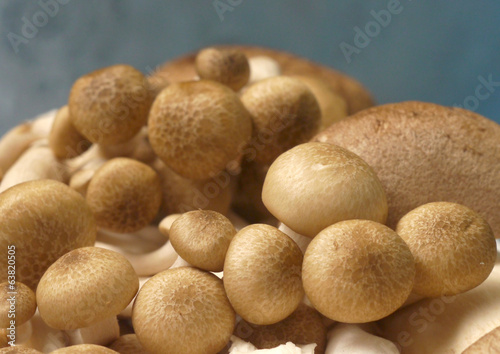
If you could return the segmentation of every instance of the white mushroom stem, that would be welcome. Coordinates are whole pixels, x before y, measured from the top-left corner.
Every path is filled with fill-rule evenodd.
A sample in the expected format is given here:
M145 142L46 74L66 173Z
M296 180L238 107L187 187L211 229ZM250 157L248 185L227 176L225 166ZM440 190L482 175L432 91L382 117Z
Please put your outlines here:
M12 342L16 345L21 345L27 342L31 337L33 332L32 325L30 320L19 326L14 325L8 328L4 329L7 334L8 342Z
M30 321L31 321L32 331L33 333L31 337L23 346L35 349L44 353L49 353L57 349L65 347L69 345L69 339L66 333L62 331L52 328L46 325L37 311Z
M37 143L36 145L28 149L11 167L4 176L0 185L0 193L13 186L24 182L41 179L51 179L63 182L67 179L67 173L65 168L57 159L50 148L44 143Z
M80 170L74 173L71 177L69 184L70 187L79 193L84 197L85 197L91 180L94 175L96 171L95 169L87 169L85 170Z
M5 174L16 161L29 147L36 140L48 137L54 120L55 115L57 110L53 110L37 117L33 121L22 124L12 129L3 136L0 141L0 169Z
M130 303L118 316L121 319L127 319L131 318L132 314L133 305L135 301L135 299L143 286L151 277L140 277L139 280L139 288L138 292L134 298Z
M237 214L232 210L229 210L226 216L231 222L237 231L239 231L243 228L249 225L249 223L244 219Z
M250 68L250 76L249 81L247 85L251 84L264 79L280 75L281 73L281 68L278 62L270 57L264 56L256 56L248 59L249 64Z
M69 345L88 344L93 344L105 346L110 344L120 336L120 330L117 317L113 316L97 323L91 326L71 331L65 331L69 339Z
M287 226L283 223L280 223L278 229L287 235L295 241L301 250L303 254L304 254L309 244L312 240L311 238L302 235L292 230Z
M78 172L82 170L90 170L95 171L101 166L108 160L104 155L97 144L94 144L86 151L80 155L71 159L65 160L64 164L66 164L69 175L72 176Z
M129 233L120 234L98 228L97 237L97 241L114 246L118 247L124 251L133 254L141 254L151 252L163 246L167 240L164 235L160 233L157 227L153 226L149 226L134 233L129 234Z
M229 350L229 354L247 354L251 353L260 354L314 354L315 350L316 344L299 345L289 342L283 344L271 349L257 349L254 345L243 340L233 335L231 338L231 346Z
M477 287L460 295L430 299L425 299L399 310L395 313L379 322L380 334L401 346L405 353L460 353L484 335L500 325L500 273L500 263L497 257L497 262L492 272L486 281Z
M169 237L169 232L172 225L182 214L172 214L167 216L160 222L159 226L159 230L165 237Z
M326 349L325 354L339 354L343 353L358 354L398 354L399 351L395 344L388 340L369 333L361 329L358 325L352 324L339 323L333 327L328 334L328 343Z
M186 261L180 256L177 257L177 258L170 268L171 269L173 269L183 267L187 267L192 266L191 264Z

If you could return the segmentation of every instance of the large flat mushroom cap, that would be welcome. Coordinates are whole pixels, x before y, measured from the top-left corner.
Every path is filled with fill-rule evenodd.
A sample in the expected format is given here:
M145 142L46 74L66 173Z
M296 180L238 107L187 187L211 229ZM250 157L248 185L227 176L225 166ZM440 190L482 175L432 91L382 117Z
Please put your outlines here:
M374 107L355 114L351 118L334 124L316 136L313 141L325 142L341 146L357 154L375 170L388 196L389 212L387 224L391 227L395 227L399 219L409 211L423 204L436 201L447 201L465 205L482 215L492 227L496 237L500 238L500 215L498 211L500 204L500 125L473 112L458 108L451 108L429 103L411 101Z

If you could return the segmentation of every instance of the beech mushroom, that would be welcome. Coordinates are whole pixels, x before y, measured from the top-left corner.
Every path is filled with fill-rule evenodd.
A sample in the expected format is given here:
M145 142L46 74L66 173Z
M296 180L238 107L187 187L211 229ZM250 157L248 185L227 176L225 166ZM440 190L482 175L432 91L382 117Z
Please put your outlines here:
M109 346L109 348L121 354L140 354L147 353L139 341L136 334L127 334L120 337Z
M228 249L224 265L224 286L228 297L234 309L242 318L251 323L261 325L268 325L281 321L290 315L298 306L302 300L304 293L301 282L302 253L296 243L283 233L272 226L261 224L254 224L244 228L235 235Z
M49 145L56 157L60 159L67 159L75 157L86 151L92 145L83 135L78 132L71 122L69 115L69 111L68 106L62 106L57 112L49 137Z
M257 349L254 345L243 340L235 336L231 336L231 341L232 343L229 349L229 354L244 354L248 353L263 354L284 354L282 353L291 354L314 354L316 345L315 344L303 345L296 345L292 342L288 342L271 349Z
M0 349L0 353L11 354L40 354L43 353L39 351L31 348L22 347L12 346L10 347L8 347Z
M20 282L9 282L0 283L0 328L5 328L7 331L7 336L9 343L16 345L22 344L28 340L32 333L32 329L30 321L36 310L36 300L34 292L26 285Z
M225 85L235 91L237 91L243 87L248 81L250 74L250 69L248 61L245 55L240 51L236 49L221 49L212 47L201 50L196 57L195 64L196 70L200 78L203 79L216 81Z
M39 280L50 265L67 252L79 247L92 246L96 238L96 226L92 212L81 195L62 183L49 180L38 180L17 185L0 194L0 249L6 250L15 246L16 262L16 280L24 283L34 290ZM7 281L8 265L7 257L1 257L0 262L0 280Z
M183 267L162 272L151 278L142 288L137 297L134 305L132 317L134 329L140 342L147 351L154 353L176 352L181 353L218 353L228 342L235 327L235 314L226 296L222 281L212 274L190 267Z
M266 176L262 193L263 202L269 210L275 217L294 231L300 234L311 238L327 227L339 221L351 219L366 219L384 223L387 216L387 200L381 184L375 173L370 166L355 154L338 146L322 143L313 142L300 145L282 154L271 166Z
M62 348L52 352L54 354L68 354L80 353L103 354L112 354L117 352L113 350L103 346L91 344L79 344L81 345L76 345L64 348Z
M37 309L35 315L31 319L32 333L33 333L28 342L24 343L22 347L27 347L32 348L44 353L49 353L57 349L70 345L70 341L68 335L63 331L49 327L42 319Z
M367 332L362 329L357 325L353 324L338 323L334 327L328 334L328 345L327 343L325 354L348 353L354 354L358 353L369 354L398 354L400 353L396 345L390 341L383 338Z
M434 297L455 295L471 289L482 283L489 275L494 266L496 258L496 244L493 232L485 219L470 209L460 204L445 202L436 202L423 205L409 212L398 223L396 231L403 239L409 247L415 259L416 271L415 281L413 292L424 297Z
M256 56L248 59L250 70L250 75L249 79L248 84L252 84L258 81L272 77L277 76L281 74L281 69L279 63L275 60L270 57L266 56Z
M128 65L114 65L93 72L80 77L74 84L71 90L68 104L70 119L76 129L91 142L103 145L113 145L127 141L137 134L146 123L148 114L153 98L151 94L147 80L142 73Z
M137 231L150 223L156 215L159 209L161 201L161 188L159 176L151 167L135 160L127 158L115 158L104 164L94 175L88 187L86 199L95 216L98 226L107 230L124 233Z
M101 323L106 323L116 317L129 303L137 292L139 284L138 278L129 262L118 253L95 247L86 247L77 249L67 253L52 264L42 277L38 286L36 294L39 312L43 320L50 326L54 328L69 331L92 326L97 326ZM106 337L110 342L118 337L117 325L114 329L108 325L102 326L98 335L103 336L103 332L110 331L116 334L115 338Z
M227 250L232 239L237 232L231 222L226 217L219 213L212 211L200 210L185 213L173 222L169 232L169 238L172 245L178 254L189 263L198 268L209 271L218 272L222 271Z
M238 159L244 147L250 139L252 128L251 118L236 94L229 88L216 82L205 80L200 81L177 83L170 85L157 96L152 106L149 116L149 136L151 145L155 152L169 167L182 176L191 179L205 179L213 177L225 169L230 162Z
M311 242L305 251L302 273L302 277L305 293L314 307L325 316L336 321L348 323L362 323L375 321L387 316L398 309L405 301L412 290L415 274L415 266L413 257L407 245L393 230L381 224L367 220L347 220L335 224L321 231Z
M312 92L300 80L283 76L278 76L257 82L248 88L241 97L242 102L251 115L254 128L250 145L246 152L248 159L264 164L270 164L282 153L299 144L307 142L316 134L319 128L321 117L320 107Z
M496 353L500 352L500 327L496 327L495 329L489 332L467 348L462 354L473 354Z

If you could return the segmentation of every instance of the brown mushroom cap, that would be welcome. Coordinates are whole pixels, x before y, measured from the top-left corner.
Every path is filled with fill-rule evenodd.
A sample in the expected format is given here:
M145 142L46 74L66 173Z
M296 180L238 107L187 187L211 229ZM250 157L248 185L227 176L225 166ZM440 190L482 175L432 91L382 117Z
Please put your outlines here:
M146 353L145 349L139 341L136 334L128 334L121 336L109 346L109 348L121 354L142 354Z
M250 116L236 94L226 86L213 81L201 80L201 81L172 84L162 91L156 98L151 109L149 117L149 135L151 146L159 157L171 168L180 175L190 179L206 179L214 176L224 170L230 162L238 159L244 147L250 139L252 129Z
M161 182L157 173L152 168L145 164L129 158L116 158L107 162L96 172L87 189L86 200L94 214L98 226L111 231L124 233L137 231L150 223L158 213L162 198Z
M500 125L477 114L463 109L440 106L435 104L419 102L405 102L384 105L365 110L346 120L336 123L318 135L313 140L339 145L356 153L374 169L381 181L387 193L389 207L388 226L394 228L401 217L411 210L426 203L437 201L448 201L465 205L482 215L492 227L496 237L500 237L500 213L498 213L498 203L500 196Z
M277 323L265 326L259 326L250 324L245 321L240 321L236 328L235 333L236 336L250 342L259 349L270 349L286 343L291 342L297 345L304 345L316 343L315 354L325 353L327 330L323 322L321 315L313 308L303 303L301 303L295 311L285 319Z
M496 327L496 328L486 334L461 353L464 354L475 354L496 353L500 353L500 327Z
M368 91L356 80L346 75L325 66L320 65L303 58L284 52L268 48L260 47L229 45L225 46L217 46L217 48L237 49L243 52L248 59L258 56L266 56L275 60L279 63L283 75L305 75L318 77L326 81L333 90L347 101L349 115L374 105L373 99ZM192 80L196 75L194 63L197 53L192 53L166 63L155 72L155 76L163 77L171 82L185 81Z
M495 238L491 229L485 219L470 209L460 204L445 202L435 202L423 205L409 212L399 221L396 231L408 245L415 259L416 269L415 282L413 292L426 297L434 297L455 295L471 289L482 283L486 279L493 269L497 255Z
M111 145L125 142L137 134L146 123L148 114L153 99L147 80L141 72L128 65L115 65L92 72L81 77L75 82L71 90L68 104L71 120L75 128L90 141L104 145Z
M387 212L387 203L385 193L379 180L370 166L355 154L338 146L315 142L300 145L282 154L270 167L263 186L262 199L269 211L279 220L298 233L312 238L323 229L339 221L351 219L367 219L382 223L386 222Z
M25 347L15 346L9 346L11 347L7 347L0 349L0 353L7 354L41 354L43 353L35 349Z
M234 329L235 321L235 314L227 298L222 281L212 274L190 267L182 267L161 272L150 279L141 289L135 301L132 317L134 327L136 334L144 348L153 353L216 353L228 343Z
M350 220L337 223L321 231L310 243L304 256L302 274L304 289L309 300L320 313L333 320L348 323L364 323L378 320L389 315L403 304L412 290L415 273L415 266L412 254L403 240L391 229L381 224L367 220Z
M195 65L196 71L201 79L213 80L221 83L231 88L232 90L237 91L243 87L248 81L250 74L250 69L248 61L245 55L240 51L236 49L224 49L211 47L202 50L196 55Z
M75 157L86 151L92 145L73 125L70 119L68 106L64 106L59 109L55 117L54 122L49 137L49 145L56 157L62 159L67 159Z
M9 328L11 320L14 320L17 327L31 319L35 313L36 309L36 300L35 293L26 285L20 282L16 282L12 285L8 282L4 282L0 284L0 328ZM13 295L15 299L15 302L10 302ZM16 317L12 317L13 314Z
M239 231L233 239L227 252L224 267L224 286L228 297L235 311L245 320L253 324L266 325L278 322L286 318L297 308L303 297L304 293L301 282L302 253L296 243L283 233L272 226L261 224L255 224L246 227Z
M51 352L51 353L56 354L67 354L80 353L103 354L107 354L118 353L113 350L103 346L92 344L78 344L80 345L75 345L63 348L61 348Z
M193 266L209 271L219 272L223 270L224 262L227 250L232 239L237 232L230 220L223 215L214 211L202 210L198 210L185 213L176 220L172 225L169 232L169 239L176 252L186 261Z
M247 153L248 159L264 164L270 164L282 153L299 144L307 142L318 132L321 120L321 112L318 102L312 92L303 82L298 79L285 76L276 76L257 82L249 87L241 96L241 100L251 115L254 128L252 133L253 137L249 147L251 151Z
M95 243L96 235L96 226L93 214L82 196L63 183L50 180L37 180L16 185L0 194L0 249L7 250L10 245L15 245L16 267L16 280L22 282L34 290L39 280L50 265L67 252L79 247L91 246ZM0 281L7 281L8 257L0 257Z
M51 327L63 330L71 330L86 327L118 314L129 304L136 294L139 286L139 280L132 266L124 256L115 252L95 247L87 247L74 250L59 258L45 273L39 283L36 294L38 309L43 320Z

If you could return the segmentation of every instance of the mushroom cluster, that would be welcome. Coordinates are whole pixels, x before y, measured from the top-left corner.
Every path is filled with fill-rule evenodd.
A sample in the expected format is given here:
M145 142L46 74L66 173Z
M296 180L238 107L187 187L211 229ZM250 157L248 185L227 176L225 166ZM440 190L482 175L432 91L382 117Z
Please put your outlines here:
M262 48L238 46L217 46L171 61L147 77L129 65L114 65L82 76L73 84L67 105L11 130L0 141L0 247L7 256L0 258L0 352L52 353L304 353L402 353L480 352L495 347L500 327L500 265L496 247L500 170L500 126L468 111L412 102L375 107L370 95L358 82L342 74L290 54ZM441 122L434 119L437 113L445 115Z

